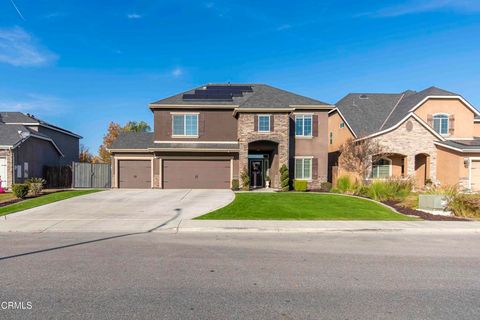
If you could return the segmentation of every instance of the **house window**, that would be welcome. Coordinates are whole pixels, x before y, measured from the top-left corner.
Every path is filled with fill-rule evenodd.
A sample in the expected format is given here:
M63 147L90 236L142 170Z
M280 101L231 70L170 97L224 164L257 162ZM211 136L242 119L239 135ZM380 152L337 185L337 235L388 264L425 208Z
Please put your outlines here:
M261 132L270 132L270 115L259 115L258 118L258 131Z
M29 176L29 166L28 162L24 162L24 178L28 178Z
M296 132L296 136L300 136L311 137L312 135L312 115L296 115L295 120Z
M449 133L449 116L445 114L437 114L433 116L433 127L435 131L443 135L445 135Z
M296 158L295 161L295 179L302 180L311 180L312 178L312 158L310 157L305 157L303 158Z
M375 179L384 179L390 177L391 169L391 159L381 158L372 164L372 178Z
M330 132L329 137L329 143L332 144L333 144L333 132Z
M344 128L345 127L345 123L343 122L340 123L340 128Z
M172 116L173 136L198 136L198 114L176 114Z

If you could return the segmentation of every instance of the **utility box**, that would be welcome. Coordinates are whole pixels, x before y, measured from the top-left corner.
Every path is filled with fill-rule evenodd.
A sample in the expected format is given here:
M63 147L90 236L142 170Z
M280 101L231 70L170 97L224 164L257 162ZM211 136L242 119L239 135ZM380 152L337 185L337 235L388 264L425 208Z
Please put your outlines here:
M448 203L448 199L445 195L425 194L420 194L419 197L419 208L420 210L441 211L445 211L447 207Z

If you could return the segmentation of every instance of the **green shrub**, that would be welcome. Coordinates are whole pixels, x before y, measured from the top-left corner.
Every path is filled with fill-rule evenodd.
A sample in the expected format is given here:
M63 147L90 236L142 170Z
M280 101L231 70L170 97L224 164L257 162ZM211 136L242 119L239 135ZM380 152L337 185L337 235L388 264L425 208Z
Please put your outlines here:
M380 201L385 201L390 200L401 201L408 197L411 193L413 188L413 182L408 179L390 179L388 180L378 180L374 181L370 184L359 191L361 195L366 196L375 200Z
M284 191L285 192L290 190L290 184L289 171L286 165L284 163L280 169L280 173L281 187L282 191Z
M13 184L12 186L12 190L15 196L20 199L24 199L27 195L29 191L29 185L27 184Z
M307 191L308 183L307 181L303 180L294 180L294 190L296 191L300 191L304 192Z
M450 210L457 216L463 217L480 218L480 195L476 194L477 195L471 194L457 194L451 198L448 204L448 209Z
M30 193L34 196L38 196L42 193L44 186L46 183L46 181L44 179L40 178L29 178L31 179L27 180L27 185L28 183Z
M336 189L341 193L347 193L352 191L352 187L353 185L350 177L348 176L342 176L337 179Z
M332 189L332 183L328 182L322 182L320 187L320 191L323 192L330 192Z
M237 179L232 179L232 187L231 189L235 191L239 190L240 188L239 184L239 180Z
M244 170L242 172L240 177L242 182L242 190L247 191L250 189L250 178L248 172L248 171L245 167Z

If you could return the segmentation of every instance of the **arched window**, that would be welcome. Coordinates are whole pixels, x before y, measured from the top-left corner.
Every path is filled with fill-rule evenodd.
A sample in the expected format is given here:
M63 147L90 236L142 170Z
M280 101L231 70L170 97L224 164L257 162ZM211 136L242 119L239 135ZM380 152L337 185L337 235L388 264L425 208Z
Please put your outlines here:
M391 174L391 166L392 162L390 159L386 158L382 158L372 163L372 178L375 179L382 179L389 178Z
M446 114L436 114L434 115L433 116L433 126L434 130L440 134L445 135L449 133L449 116Z

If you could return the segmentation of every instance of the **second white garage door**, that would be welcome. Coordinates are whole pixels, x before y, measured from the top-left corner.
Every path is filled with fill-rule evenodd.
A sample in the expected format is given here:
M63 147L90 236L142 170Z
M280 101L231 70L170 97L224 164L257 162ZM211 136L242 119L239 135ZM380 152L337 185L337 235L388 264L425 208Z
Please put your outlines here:
M163 188L168 189L225 189L230 188L230 160L163 160Z
M472 191L479 192L480 192L480 160L476 160L471 162L471 185Z

